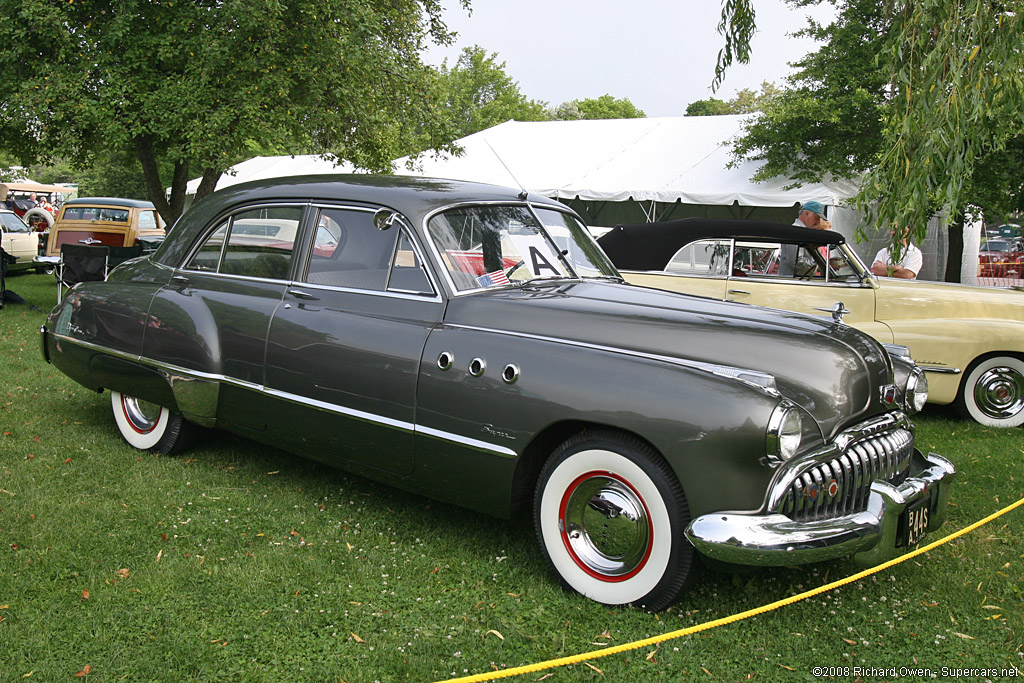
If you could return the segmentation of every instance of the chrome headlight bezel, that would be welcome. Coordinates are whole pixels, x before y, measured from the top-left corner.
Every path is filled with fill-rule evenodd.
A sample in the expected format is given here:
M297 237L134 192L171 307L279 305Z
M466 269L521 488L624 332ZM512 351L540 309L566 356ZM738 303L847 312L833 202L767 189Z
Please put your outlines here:
M796 404L788 400L782 400L777 405L770 416L766 430L766 452L770 462L777 465L790 460L799 450L803 436L803 421L802 412Z
M911 372L907 383L905 397L905 407L909 414L914 414L920 412L926 404L929 391L928 381L924 371L920 367L915 367Z

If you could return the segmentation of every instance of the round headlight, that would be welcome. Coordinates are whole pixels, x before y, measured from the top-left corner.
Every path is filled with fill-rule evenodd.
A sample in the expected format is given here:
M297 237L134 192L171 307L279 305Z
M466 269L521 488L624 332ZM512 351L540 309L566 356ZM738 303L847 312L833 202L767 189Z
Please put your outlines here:
M907 382L906 397L907 410L912 414L919 412L924 408L928 395L928 381L924 371L919 368L915 367L912 372Z
M802 420L800 411L795 405L788 401L782 401L776 407L769 420L766 436L766 448L769 459L777 463L790 459L795 455L799 448L802 437Z

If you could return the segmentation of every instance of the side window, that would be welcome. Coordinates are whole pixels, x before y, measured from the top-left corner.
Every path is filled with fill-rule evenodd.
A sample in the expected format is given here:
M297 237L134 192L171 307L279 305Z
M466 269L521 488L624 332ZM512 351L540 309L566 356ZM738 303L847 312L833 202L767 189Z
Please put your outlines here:
M283 280L289 277L291 261L303 211L302 207L273 207L247 210L234 215L220 224L206 240L187 265L187 269L237 275L258 278Z
M400 230L397 225L388 230L378 230L374 224L372 212L344 209L324 209L319 215L305 281L314 284L383 292L388 286L388 277Z
M826 276L826 268L827 248L823 246L790 244L780 244L778 251L778 266L766 274L783 278L794 278L804 280L824 280Z
M138 222L138 228L141 230L153 230L158 228L155 211L143 211L139 213Z
M228 222L224 220L207 239L185 267L188 270L211 272L217 272L224 240L227 233Z
M696 242L686 245L675 254L669 262L666 268L666 272L677 274L704 276L729 276L730 249L731 241L723 239L710 239Z
M433 290L423 264L416 252L411 239L406 231L402 230L400 234L393 264L388 282L388 291L402 292L420 294L433 294Z

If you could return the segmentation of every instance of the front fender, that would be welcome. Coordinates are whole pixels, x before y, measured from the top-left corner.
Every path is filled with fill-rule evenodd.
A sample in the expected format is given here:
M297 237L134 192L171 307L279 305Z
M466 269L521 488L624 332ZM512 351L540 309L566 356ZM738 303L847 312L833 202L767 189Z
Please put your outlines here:
M481 477L464 469L480 467L486 482L494 477L486 463L522 457L534 439L559 422L581 422L629 432L651 443L665 458L682 484L693 512L720 509L755 509L762 505L772 471L764 461L766 424L779 399L777 395L739 380L645 356L579 344L496 331L447 326L433 331L425 346L417 398L417 429L450 436L457 444L487 454L460 461L458 476L484 487ZM417 468L450 469L436 458L420 458L422 439L417 440ZM508 481L502 481L500 495L508 496Z

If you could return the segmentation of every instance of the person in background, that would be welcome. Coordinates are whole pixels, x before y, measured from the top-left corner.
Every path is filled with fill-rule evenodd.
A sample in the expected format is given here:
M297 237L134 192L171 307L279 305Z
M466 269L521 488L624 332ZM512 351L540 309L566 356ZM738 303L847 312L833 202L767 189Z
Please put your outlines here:
M826 230L831 229L832 225L826 218L824 205L820 202L812 200L804 203L798 216L792 225L803 227Z
M779 274L785 277L791 277L799 273L807 273L816 268L816 264L805 254L801 254L798 246L793 244L783 244L780 249L779 262ZM825 216L825 206L820 202L812 200L804 203L797 217L794 221L793 226L815 229L829 230L832 226ZM827 247L821 247L822 258L828 259Z
M893 232L893 238L902 246L900 259L894 262L888 247L881 249L876 255L870 271L877 276L886 276L907 279L916 279L923 263L923 253L910 240L910 230L896 228Z

